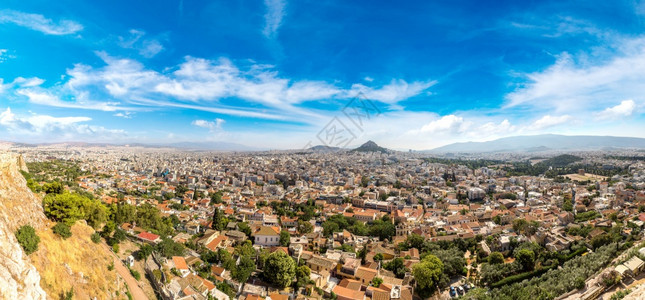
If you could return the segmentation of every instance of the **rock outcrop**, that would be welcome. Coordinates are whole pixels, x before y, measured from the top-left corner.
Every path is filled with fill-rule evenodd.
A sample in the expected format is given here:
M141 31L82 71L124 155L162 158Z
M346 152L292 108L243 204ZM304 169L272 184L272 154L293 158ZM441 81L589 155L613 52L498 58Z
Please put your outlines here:
M28 224L37 229L43 229L45 218L40 201L26 186L26 182L19 170L26 170L25 164L21 156L9 153L0 153L0 299L46 299L46 294L40 285L40 275L16 240L14 233L16 229L23 225Z

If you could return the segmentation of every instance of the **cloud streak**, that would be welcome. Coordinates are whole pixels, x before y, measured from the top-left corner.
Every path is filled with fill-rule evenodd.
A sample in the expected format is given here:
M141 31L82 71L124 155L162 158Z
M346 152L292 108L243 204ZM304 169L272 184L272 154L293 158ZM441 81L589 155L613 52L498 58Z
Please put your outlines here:
M129 32L129 36L125 37L121 36L120 35L118 44L123 48L128 49L133 49L137 51L140 55L146 58L151 58L155 56L159 53L164 50L163 46L157 39L151 38L143 38L147 34L143 31L134 29L130 29Z
M274 38L277 34L283 18L285 13L286 0L265 0L264 2L267 10L264 16L265 24L262 32L265 37L270 38Z
M76 33L84 29L81 24L71 20L63 19L57 22L47 18L45 16L38 14L26 13L8 9L0 10L0 23L11 23L50 35L67 35Z
M546 115L541 118L533 122L529 127L529 129L534 130L539 130L548 128L563 124L573 119L572 118L572 117L568 115L554 116L548 115Z
M10 108L0 113L0 127L4 132L3 137L19 137L23 139L26 137L33 138L41 141L45 140L50 141L66 141L75 139L92 140L105 140L123 138L128 134L123 130L108 129L104 127L85 124L93 119L86 117L55 117L47 115L35 114L27 116L15 115Z
M283 77L271 66L256 64L239 66L225 58L212 60L187 56L181 64L161 72L149 69L142 63L133 59L113 57L104 52L97 52L104 62L104 66L97 68L82 64L77 64L72 68L67 70L68 80L51 88L23 88L15 90L17 94L25 97L32 103L57 107L100 110L107 111L147 109L164 109L172 107L206 111L229 115L275 120L297 121L311 124L321 120L327 120L330 111L315 110L305 103L313 101L324 101L332 99L349 99L362 92L366 98L393 105L422 93L435 84L435 81L416 81L409 83L401 79L394 79L388 84L378 87L355 84L348 88L339 87L339 83L304 79L296 80ZM230 99L235 99L232 106L222 102ZM100 101L90 99L106 99Z

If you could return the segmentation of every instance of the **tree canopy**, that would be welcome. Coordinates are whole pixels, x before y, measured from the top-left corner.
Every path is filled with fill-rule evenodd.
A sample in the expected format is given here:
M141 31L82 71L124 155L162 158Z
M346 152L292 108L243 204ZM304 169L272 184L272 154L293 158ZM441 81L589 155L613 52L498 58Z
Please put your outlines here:
M444 266L440 259L433 255L428 255L418 263L412 266L412 272L417 283L417 287L420 295L429 295L435 289L444 270Z
M263 271L263 276L269 283L282 288L289 286L295 276L296 270L296 264L292 258L282 251L276 251L268 255L268 256L264 262Z

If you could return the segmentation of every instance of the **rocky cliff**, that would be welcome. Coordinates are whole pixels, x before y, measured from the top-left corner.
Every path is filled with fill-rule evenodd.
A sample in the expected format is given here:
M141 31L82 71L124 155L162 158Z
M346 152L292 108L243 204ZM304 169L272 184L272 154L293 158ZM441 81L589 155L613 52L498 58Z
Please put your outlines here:
M8 153L0 153L0 299L46 299L46 294L40 285L40 276L16 240L14 233L16 229L25 224L29 224L38 230L43 228L45 219L39 199L27 188L25 179L19 171L27 169L21 156Z

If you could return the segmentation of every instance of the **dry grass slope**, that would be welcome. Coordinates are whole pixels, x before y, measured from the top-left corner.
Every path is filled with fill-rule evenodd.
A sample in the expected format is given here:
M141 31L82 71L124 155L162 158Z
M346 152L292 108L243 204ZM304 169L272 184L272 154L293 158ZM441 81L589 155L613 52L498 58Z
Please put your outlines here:
M41 287L45 290L49 297L55 299L62 293L69 290L73 287L76 299L87 299L96 297L96 299L108 299L113 298L117 295L116 291L120 290L121 299L125 297L120 282L117 278L116 270L109 271L107 267L111 264L112 258L103 247L92 242L90 237L94 230L83 222L79 221L71 228L73 236L65 240L53 233L51 228L37 232L41 239L38 251L34 253L29 257L41 276ZM49 223L50 227L55 224Z

